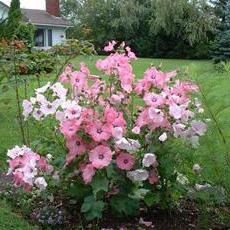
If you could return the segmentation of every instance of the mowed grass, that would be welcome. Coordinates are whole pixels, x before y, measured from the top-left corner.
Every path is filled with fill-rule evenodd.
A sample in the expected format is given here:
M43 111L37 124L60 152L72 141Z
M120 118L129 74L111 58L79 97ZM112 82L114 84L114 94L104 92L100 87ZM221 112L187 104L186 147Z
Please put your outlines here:
M206 104L204 117L210 118L210 111L214 114L217 121L226 141L226 145L225 147L219 132L216 128L215 123L209 121L209 130L206 136L201 139L201 147L194 151L195 161L201 164L204 169L204 174L208 181L212 181L222 183L228 183L229 173L229 169L225 170L228 165L226 165L226 157L228 153L227 146L230 147L230 73L219 73L215 71L211 61L176 60L162 59L139 59L132 64L137 78L140 78L144 72L151 64L155 66L162 66L162 70L167 71L179 69L188 73L186 78L194 81L199 84L206 98L205 103ZM21 145L21 136L18 123L16 117L16 112L17 110L14 89L11 89L0 95L0 171L7 169L6 168L6 153L7 149L12 147L17 144ZM95 67L95 61L99 58L104 58L102 57L85 57L81 56L71 61L76 69L80 62L85 62L89 67L92 74L99 74ZM10 214L10 209L5 211L6 203L0 210L0 229L11 229L11 223L7 218L10 220L14 218L14 214ZM34 76L29 83L28 90L28 96L32 96L34 88L37 88L37 82ZM47 81L51 81L55 78L55 74L44 76L41 80L41 85ZM34 130L33 132L33 139L39 138L39 133ZM20 94L21 100L25 97L22 84ZM17 229L31 229L22 222L21 228L14 228ZM2 223L9 222L9 227L5 227ZM4 102L9 99L11 99L10 103ZM0 207L2 207L1 202Z

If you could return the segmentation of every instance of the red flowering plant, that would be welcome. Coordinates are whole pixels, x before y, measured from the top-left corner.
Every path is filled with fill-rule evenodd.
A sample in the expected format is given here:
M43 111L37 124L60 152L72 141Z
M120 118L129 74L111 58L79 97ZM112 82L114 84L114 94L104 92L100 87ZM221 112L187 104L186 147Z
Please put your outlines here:
M115 212L121 215L133 215L138 208L139 203L143 201L149 206L157 203L168 204L169 200L176 198L170 193L174 191L177 195L180 190L174 185L178 183L177 176L177 167L180 157L178 153L170 154L170 143L177 138L190 142L195 148L199 143L199 137L205 134L206 124L195 118L196 114L202 111L201 104L196 100L192 99L191 94L198 91L198 87L194 84L176 79L177 71L164 73L153 66L147 69L142 79L135 81L135 76L131 63L136 57L129 47L122 43L117 50L113 50L117 42L113 41L104 49L111 54L104 59L96 61L96 68L102 72L102 77L93 75L84 63L80 63L80 70L74 71L72 66L68 65L55 84L49 83L41 88L35 90L35 96L23 101L23 114L26 119L34 119L38 122L44 122L47 118L55 121L54 125L58 131L58 135L63 137L65 148L62 155L64 159L63 164L56 165L46 159L41 157L26 147L13 149L8 152L10 168L9 173L13 174L16 186L24 186L28 192L34 185L44 190L50 184L44 179L53 173L53 178L59 176L60 190L65 192L82 204L81 209L88 220L101 217L102 211L109 207ZM45 177L39 176L40 171L43 176L46 171ZM55 149L52 154L55 160Z

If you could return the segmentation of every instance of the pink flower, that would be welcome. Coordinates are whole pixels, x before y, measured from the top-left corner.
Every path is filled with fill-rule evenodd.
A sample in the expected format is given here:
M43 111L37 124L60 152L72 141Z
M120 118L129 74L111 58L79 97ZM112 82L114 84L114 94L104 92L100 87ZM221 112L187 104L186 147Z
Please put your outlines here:
M135 161L134 157L132 157L134 156L127 153L121 153L117 156L116 161L116 163L118 167L119 168L123 170L131 170L133 168Z
M65 69L63 73L60 75L59 80L61 83L69 83L70 81L70 77L73 70L72 65L69 64Z
M90 75L90 71L86 65L85 63L80 63L80 71L86 75L89 76Z
M124 99L124 95L122 94L116 95L118 94L113 94L110 99L110 103L116 105L117 104L121 104L122 100Z
M88 124L86 132L93 138L93 140L97 142L106 141L110 138L112 134L111 133L111 126L102 123L98 120L99 121L95 121Z
M78 91L76 92L80 92L83 89L89 88L88 87L86 79L86 75L85 74L81 72L76 71L72 73L71 76L71 83L75 88Z
M72 138L76 133L79 129L80 128L81 120L77 120L76 119L72 120L66 120L62 122L61 121L60 129L61 133L66 137L68 138Z
M106 108L105 109L104 114L105 120L108 124L112 124L115 120L118 115L117 111L113 108L112 107L108 107Z
M136 85L134 90L138 95L144 93L144 92L148 92L151 86L151 84L148 80L144 79L142 79L138 81Z
M71 138L66 140L66 147L68 148L69 152L67 156L66 155L66 159L67 165L71 163L75 158L75 157L79 155L84 154L84 153L86 150L86 146L82 139L79 137L75 136Z
M93 165L92 164L88 164L86 165L81 168L83 180L84 180L85 184L89 184L92 180L92 179L95 174L95 169Z
M131 59L132 59L136 60L137 58L135 54L135 53L132 52L130 47L126 46L128 47L125 48L127 52L127 56Z
M144 100L146 104L146 105L155 107L155 108L163 105L164 104L164 100L163 97L157 94L153 93L147 93L146 95L145 93Z
M111 42L110 41L108 45L104 47L104 51L109 52L114 50L114 45L115 47L116 43L114 40Z
M159 175L158 177L156 170L154 169L150 171L149 174L149 179L148 177L149 181L150 184L154 184L158 183L159 179Z
M89 155L89 159L92 164L92 166L98 169L104 168L105 167L109 165L112 159L112 153L109 147L108 147L104 145L98 145L97 147L90 151Z

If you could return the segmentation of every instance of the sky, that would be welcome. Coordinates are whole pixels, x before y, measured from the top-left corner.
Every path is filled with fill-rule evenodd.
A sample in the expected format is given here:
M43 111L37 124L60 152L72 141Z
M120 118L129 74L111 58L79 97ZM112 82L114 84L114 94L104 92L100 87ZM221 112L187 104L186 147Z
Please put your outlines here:
M45 0L20 0L21 8L36 9L45 9ZM0 0L4 3L8 5L10 5L11 0Z

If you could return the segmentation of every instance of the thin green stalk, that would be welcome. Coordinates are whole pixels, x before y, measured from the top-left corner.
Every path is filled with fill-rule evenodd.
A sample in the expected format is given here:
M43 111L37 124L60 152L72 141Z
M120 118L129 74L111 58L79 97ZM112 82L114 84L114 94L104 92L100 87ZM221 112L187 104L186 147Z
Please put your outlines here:
M22 140L23 144L26 144L25 132L24 131L23 121L21 108L19 92L18 79L18 77L16 67L16 63L15 50L15 46L13 49L13 62L14 68L15 84L15 90L17 105L18 118L21 134L22 136Z

